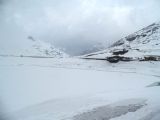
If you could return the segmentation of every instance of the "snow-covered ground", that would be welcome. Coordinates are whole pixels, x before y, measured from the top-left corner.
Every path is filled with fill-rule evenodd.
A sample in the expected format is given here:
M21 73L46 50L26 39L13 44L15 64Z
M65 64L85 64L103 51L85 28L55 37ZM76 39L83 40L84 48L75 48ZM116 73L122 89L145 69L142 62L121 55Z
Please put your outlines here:
M7 115L12 120L94 120L92 119L101 120L159 120L160 106L160 96L159 94L160 88L159 84L152 84L160 81L160 62L120 62L117 64L112 64L106 61L90 60L86 60L75 58L41 58L19 57L0 57L0 91L1 103L4 108L0 110L6 113L3 117Z

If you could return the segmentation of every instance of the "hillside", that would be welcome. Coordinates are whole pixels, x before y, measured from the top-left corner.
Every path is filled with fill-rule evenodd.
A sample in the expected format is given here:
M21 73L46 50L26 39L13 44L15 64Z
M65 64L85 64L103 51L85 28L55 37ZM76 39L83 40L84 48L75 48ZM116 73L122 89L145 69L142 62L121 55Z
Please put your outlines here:
M31 40L31 43L28 49L24 50L22 53L22 55L26 56L30 55L31 56L48 57L67 57L68 55L59 49L54 47L52 44L42 41L38 40L36 40L31 36L29 36L28 39Z
M160 22L156 22L158 23L154 23L138 31L123 38L119 40L109 47L108 49L94 53L83 56L85 58L91 58L102 59L106 59L106 58L111 56L118 55L125 57L129 57L134 59L139 58L137 59L142 59L146 56L160 56Z
M57 48L53 45L47 42L46 42L39 40L34 39L32 36L28 36L28 38L24 40L24 45L17 46L19 45L16 46L18 47L13 50L8 50L11 48L9 48L6 50L1 50L0 53L1 56L5 56L20 57L38 57L45 58L43 57L47 58L45 57L54 58L61 58L69 56L61 50Z

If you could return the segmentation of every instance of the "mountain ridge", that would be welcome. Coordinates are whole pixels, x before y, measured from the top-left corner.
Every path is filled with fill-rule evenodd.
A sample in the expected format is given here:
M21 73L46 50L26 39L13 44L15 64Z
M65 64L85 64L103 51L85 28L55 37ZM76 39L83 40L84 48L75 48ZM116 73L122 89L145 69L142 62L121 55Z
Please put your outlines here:
M30 36L28 36L27 39L26 38L22 47L22 44L21 44L12 50L8 49L4 50L2 49L0 52L0 56L9 57L9 56L14 57L26 57L43 58L62 58L70 56L67 54L62 50L58 48L57 48L53 45L51 43L40 40L34 39L34 37Z
M83 56L83 58L87 58L89 59L93 58L100 59L105 59L108 57L115 55L119 55L125 57L129 57L136 58L134 57L140 58L149 55L154 55L159 56L160 54L160 22L156 22L138 31L123 38L117 41L111 45L108 49L94 53L88 54Z

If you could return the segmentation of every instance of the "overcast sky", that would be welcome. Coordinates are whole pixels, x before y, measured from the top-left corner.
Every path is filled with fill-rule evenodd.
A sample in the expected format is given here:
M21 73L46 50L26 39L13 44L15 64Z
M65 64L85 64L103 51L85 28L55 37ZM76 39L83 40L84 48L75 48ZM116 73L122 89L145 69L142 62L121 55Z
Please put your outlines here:
M39 39L53 43L56 47L63 47L68 50L72 51L76 48L80 53L87 48L94 44L101 43L111 44L113 41L117 40L150 24L156 21L160 21L160 1L158 0L0 0L0 40L1 48L10 47L10 49L23 44L28 35L31 35L37 39Z

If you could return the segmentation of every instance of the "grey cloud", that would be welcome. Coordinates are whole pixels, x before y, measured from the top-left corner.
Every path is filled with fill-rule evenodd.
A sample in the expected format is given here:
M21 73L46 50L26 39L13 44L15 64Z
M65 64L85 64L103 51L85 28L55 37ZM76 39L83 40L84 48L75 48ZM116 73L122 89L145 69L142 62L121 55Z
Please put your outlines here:
M62 1L56 0L11 0L6 5L5 13L4 17L13 24L19 28L26 34L35 36L36 38L48 41L54 44L58 47L62 47L67 49L69 53L71 48L78 48L79 53L83 51L89 47L100 42L107 45L106 47L114 41L122 37L156 21L160 20L159 8L160 4L159 0L140 0L142 1L136 0L132 1L128 0L66 0L60 0ZM16 41L18 39L18 35L17 37Z

